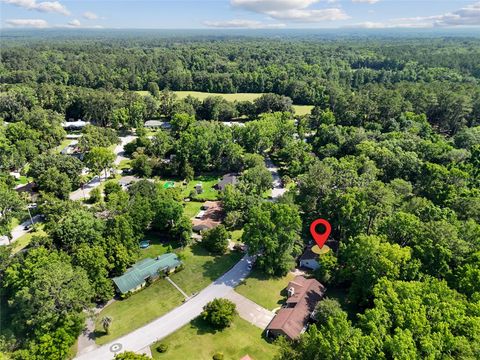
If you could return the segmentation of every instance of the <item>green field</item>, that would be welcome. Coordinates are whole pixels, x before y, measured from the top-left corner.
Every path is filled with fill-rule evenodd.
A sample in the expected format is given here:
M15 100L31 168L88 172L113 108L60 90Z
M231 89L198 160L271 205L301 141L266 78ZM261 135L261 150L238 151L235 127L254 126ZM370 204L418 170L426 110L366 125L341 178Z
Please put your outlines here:
M123 300L116 301L104 309L98 316L96 323L96 343L104 344L133 330L140 327L180 305L184 299L180 293L169 283L165 279L160 279L151 285ZM240 258L242 254L233 253L215 257L211 255L199 245L197 244L179 251L185 265L185 269L169 277L188 294L199 291L231 268ZM101 326L101 319L105 316L109 316L113 319L109 335L105 335Z
M218 93L210 93L194 91L174 91L178 98L179 99L184 99L189 95L202 101L206 98L210 96L220 96L229 101L252 101L261 96L263 93L232 93L228 94ZM296 115L309 115L314 106L310 105L293 105L294 110ZM137 93L144 95L148 94L148 91L137 91Z
M270 310L276 309L282 305L286 296L285 289L290 281L294 278L293 274L289 273L284 277L274 278L276 277L268 277L259 271L254 269L245 281L235 289L238 293L248 298L258 304Z
M217 352L223 353L225 360L233 359L237 360L248 354L252 359L259 360L271 360L275 355L277 351L277 347L265 340L262 336L262 330L250 324L246 321L237 316L229 328L227 328L222 331L215 331L205 322L199 318L196 319L176 332L157 343L151 346L153 359L160 360L181 360L186 359L211 360L213 355ZM160 353L156 351L156 347L160 342L168 345L168 350L164 353Z

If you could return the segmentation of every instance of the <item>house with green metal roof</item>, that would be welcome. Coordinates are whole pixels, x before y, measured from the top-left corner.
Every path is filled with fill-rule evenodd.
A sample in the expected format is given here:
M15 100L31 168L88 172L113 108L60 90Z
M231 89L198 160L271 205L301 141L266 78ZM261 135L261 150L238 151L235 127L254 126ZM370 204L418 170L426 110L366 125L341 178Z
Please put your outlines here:
M135 264L122 275L112 279L118 291L122 294L136 291L144 287L149 280L152 281L159 277L162 273L166 275L172 272L182 264L177 255L173 253L168 253L155 257L157 258L147 258L140 261Z

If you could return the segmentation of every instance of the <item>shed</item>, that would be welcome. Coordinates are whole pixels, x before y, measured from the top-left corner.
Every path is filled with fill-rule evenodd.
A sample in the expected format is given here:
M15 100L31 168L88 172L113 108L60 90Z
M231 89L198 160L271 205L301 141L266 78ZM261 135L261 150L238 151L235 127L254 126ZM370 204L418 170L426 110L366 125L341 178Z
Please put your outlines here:
M216 185L216 189L222 191L225 189L226 185L234 185L238 183L238 178L237 174L231 173L227 174L225 174L222 178Z

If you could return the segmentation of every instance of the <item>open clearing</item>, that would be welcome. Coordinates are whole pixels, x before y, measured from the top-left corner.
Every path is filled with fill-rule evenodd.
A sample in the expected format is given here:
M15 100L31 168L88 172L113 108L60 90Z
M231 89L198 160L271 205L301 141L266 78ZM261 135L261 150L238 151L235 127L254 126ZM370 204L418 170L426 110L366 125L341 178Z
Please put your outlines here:
M260 93L231 93L227 94L219 93L210 93L194 91L174 91L178 98L179 99L184 99L189 95L202 101L206 98L210 96L220 96L229 101L252 101L264 94ZM294 111L295 109L295 114L301 116L310 114L310 113L314 106L312 105L293 105ZM136 92L142 95L145 95L149 93L148 91L138 91Z
M159 360L179 360L188 359L211 360L213 355L217 352L223 353L225 359L239 359L248 354L252 359L259 360L269 360L273 358L277 350L276 346L266 341L262 336L262 330L250 324L246 321L237 316L229 328L227 328L222 331L216 331L210 327L207 323L199 318L196 319L173 334L159 342L169 345L166 353L157 353L156 348L159 343L153 344L151 347L153 358Z

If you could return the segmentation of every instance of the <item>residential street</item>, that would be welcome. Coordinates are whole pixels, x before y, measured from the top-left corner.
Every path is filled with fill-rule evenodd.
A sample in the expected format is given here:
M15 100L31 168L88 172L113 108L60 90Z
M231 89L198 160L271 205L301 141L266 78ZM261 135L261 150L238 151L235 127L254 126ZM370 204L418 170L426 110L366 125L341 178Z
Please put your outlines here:
M91 180L88 184L84 185L83 189L80 188L70 193L70 200L81 200L87 198L92 190L97 187L101 184L101 178L97 176ZM124 155L124 151L123 149L125 145L134 140L137 136L129 135L128 136L120 137L121 143L115 147L114 152L116 156L114 163L115 165L119 165L122 160L127 159ZM110 175L110 172L107 172L107 179Z
M249 266L251 262L251 257L245 256L230 270L214 282L204 289L196 296L163 316L140 328L128 334L102 346L88 353L76 357L76 359L83 360L103 360L114 359L115 353L110 349L120 349L116 352L131 351L138 351L169 335L188 323L199 315L202 311L203 306L213 299L225 297L250 273Z
M30 225L31 225L31 223L30 219L12 229L12 233L11 231L12 236L11 243L13 242L30 231L31 231L31 229L25 230L25 226ZM7 245L9 244L8 239L6 236L1 236L0 239L0 246ZM41 215L37 215L33 217L33 222L36 223L43 221Z
M280 176L278 172L278 167L275 166L271 159L267 157L265 160L265 162L267 169L271 172L273 179L273 186L271 196L273 200L276 200L284 194L287 190L284 186L283 188L282 182Z

